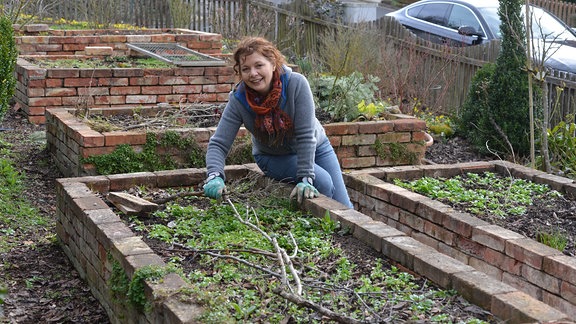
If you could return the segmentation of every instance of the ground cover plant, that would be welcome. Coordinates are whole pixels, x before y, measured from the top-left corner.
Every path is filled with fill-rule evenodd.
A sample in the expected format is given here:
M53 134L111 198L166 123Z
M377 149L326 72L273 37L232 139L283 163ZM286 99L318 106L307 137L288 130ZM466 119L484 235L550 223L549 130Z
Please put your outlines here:
M570 256L576 255L574 231L576 230L576 202L565 198L558 192L551 189L548 185L538 184L526 180L503 176L490 172L486 172L481 174L471 173L451 178L439 178L425 177L411 181L395 180L395 184L440 201L458 210L470 213L479 218L491 223L521 234L557 249Z
M220 202L197 195L182 195L189 190L185 188L166 191L135 187L128 192L152 201L168 201L160 211L146 217L124 215L123 219L171 266L175 266L194 288L190 293L204 305L207 311L200 321L206 323L232 323L237 321L259 323L323 323L333 321L345 323L371 323L417 321L444 323L493 323L498 322L490 314L468 303L453 291L443 290L422 278L402 270L355 239L327 216L321 219L299 211L288 199L266 190L257 190L249 178L229 185L229 194Z
M37 65L42 68L82 68L86 69L109 68L165 68L172 67L175 65L153 58L140 58L124 56L107 56L103 58L96 57L78 58L61 58L57 59L45 58L25 58L29 62Z

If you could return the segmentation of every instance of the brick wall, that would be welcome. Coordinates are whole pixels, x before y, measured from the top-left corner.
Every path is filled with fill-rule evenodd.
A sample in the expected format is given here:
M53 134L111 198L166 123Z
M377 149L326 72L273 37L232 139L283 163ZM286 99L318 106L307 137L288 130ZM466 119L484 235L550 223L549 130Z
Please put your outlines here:
M38 124L46 123L44 113L47 108L62 107L109 107L129 105L154 105L158 103L199 102L227 102L229 92L236 80L233 69L223 60L221 66L215 66L213 62L209 62L204 66L180 66L172 68L103 68L93 69L71 68L41 68L29 62L26 58L68 58L81 59L95 56L86 56L86 48L111 48L113 55L143 55L131 52L126 43L176 43L202 53L217 56L221 54L221 35L177 29L178 30L148 30L138 31L138 35L122 35L120 30L116 35L113 31L51 31L49 36L17 36L17 42L20 53L15 71L17 80L15 98L17 105L28 117L29 121Z
M63 249L81 275L88 283L93 294L105 308L112 323L126 323L127 319L135 323L193 323L202 310L194 301L183 302L179 293L180 289L186 287L186 282L174 274L168 275L158 284L146 283L146 296L154 307L146 313L136 311L128 305L113 298L109 280L111 276L113 262L119 264L130 280L137 269L150 265L164 266L164 262L138 237L123 223L119 216L110 209L102 197L110 192L126 190L135 186L144 186L148 188L196 187L203 181L206 169L183 169L179 170L102 176L57 179L57 234ZM323 218L327 214L356 238L371 247L378 253L425 277L445 289L452 289L471 302L489 311L503 321L510 323L569 323L568 318L565 314L517 289L483 273L422 243L394 228L324 196L306 200L302 207L316 217ZM259 179L261 188L269 188L269 183L254 164L239 166L227 166L226 171L229 180L243 178L250 174ZM567 266L567 260L555 272L573 272L573 268ZM292 188L285 184L283 191L274 193L288 196ZM362 183L370 184L369 176L364 173ZM360 183L353 183L354 188L358 187Z
M221 55L222 41L222 36L218 34L182 29L153 29L131 30L61 30L39 29L34 32L28 32L24 35L16 36L16 42L20 55L85 55L85 47L101 46L112 47L115 55L130 56L130 51L126 43L175 43L208 55Z
M392 184L393 179L413 180L424 176L435 177L450 177L470 172L481 172L488 171L550 185L554 189L566 194L569 199L576 199L576 183L572 180L504 161L477 162L448 165L434 165L404 166L359 171L354 174L345 174L346 180L352 200L358 204L357 210L377 221L381 221L399 230L442 253L448 255L522 291L576 319L576 262L574 258L519 234L485 222L467 213L457 211L444 204Z
M418 164L424 156L426 147L424 143L425 127L425 122L409 116L399 115L392 120L371 122L345 123L328 124L324 126L341 164L344 169L355 169L380 166ZM93 130L80 119L72 115L69 109L63 109L52 108L47 110L46 115L47 145L54 162L65 176L76 176L97 175L93 165L82 163L82 158L99 155L112 153L119 144L129 144L137 151L141 150L146 141L146 133L133 131L117 131L102 133ZM194 138L199 147L206 149L209 139L216 130L212 128L183 128L176 130L184 136ZM133 110L129 107L108 109L91 109L91 114L106 113L119 113L131 114ZM386 149L386 145L393 145L400 148L406 154L399 156L393 155ZM139 113L153 115L158 108L147 107L139 109ZM247 136L247 131L242 128L237 137ZM378 142L384 149L377 151L374 147ZM170 150L171 154L181 154L176 150Z

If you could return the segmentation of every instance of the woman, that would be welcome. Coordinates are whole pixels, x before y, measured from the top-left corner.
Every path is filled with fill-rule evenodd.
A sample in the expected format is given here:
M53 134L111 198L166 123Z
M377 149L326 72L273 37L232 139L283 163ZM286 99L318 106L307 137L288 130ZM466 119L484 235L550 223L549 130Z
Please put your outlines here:
M206 156L207 176L204 187L205 195L212 198L220 198L225 188L224 179L224 170L225 160L242 124L252 135L252 152L256 162L265 175L277 180L297 183L290 197L296 196L299 203L305 198L317 197L319 192L338 201L351 208L353 207L348 196L337 157L320 123L315 116L315 109L312 93L307 79L302 75L293 71L287 66L283 55L271 42L259 37L247 37L240 42L234 53L234 69L241 79L232 92L214 135L210 139Z

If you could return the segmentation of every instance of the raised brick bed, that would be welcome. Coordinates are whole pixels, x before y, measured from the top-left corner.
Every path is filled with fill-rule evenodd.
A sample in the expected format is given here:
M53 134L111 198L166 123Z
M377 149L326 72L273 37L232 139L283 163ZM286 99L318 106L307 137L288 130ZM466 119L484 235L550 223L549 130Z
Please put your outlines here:
M444 204L390 183L393 179L413 180L424 176L435 177L450 177L470 172L481 172L488 171L550 185L550 187L563 193L570 199L576 199L576 183L572 180L504 161L493 161L443 165L405 166L367 170L345 175L347 184L353 201L357 202L357 209L374 220L383 222L399 230L436 251L449 256L521 291L565 313L576 320L576 259L517 233L483 221L467 213L458 212ZM421 260L413 256L403 260L411 267L418 268ZM434 274L423 270L425 275L433 278ZM393 255L398 251L390 250Z
M424 121L406 115L391 115L392 120L368 122L326 124L325 129L344 169L356 169L370 167L415 164L419 164L425 154L426 125ZM142 131L117 131L102 133L93 130L79 118L72 115L72 110L51 108L46 112L47 145L53 159L61 172L67 177L76 176L97 175L93 165L84 163L81 159L93 156L112 153L119 144L129 144L138 152L146 142L146 133ZM209 139L216 128L183 128L176 129L183 137L192 137L200 148L205 149ZM91 114L132 114L133 107L107 109L91 109ZM159 107L138 108L139 114L155 115L158 111ZM165 150L165 154L181 155L189 153L176 150ZM248 135L243 127L238 134L239 138ZM191 167L182 164L181 167Z
M112 191L121 191L136 186L159 188L196 186L204 179L205 169L183 169L181 170L59 179L57 183L57 234L65 252L79 272L88 282L93 293L107 311L112 322L121 322L127 318L140 323L191 323L202 310L196 304L183 302L179 293L188 285L183 279L173 274L156 284L146 283L146 294L154 307L149 312L141 313L113 298L109 280L114 264L120 265L130 280L136 270L149 265L164 265L162 259L128 228L100 197ZM509 285L431 247L379 220L347 207L324 196L306 201L303 207L318 217L324 217L328 211L331 218L349 229L354 236L387 257L428 278L445 289L454 289L471 302L477 304L508 323L549 323L570 320L564 313L532 297L521 289ZM389 200L396 195L384 193L387 184L371 175L359 171L346 177L352 188L354 204L370 211L374 209L365 207L368 200L380 205L375 199ZM227 177L232 180L254 173L261 176L256 166L250 165L226 167ZM569 262L565 259L555 271L574 273ZM543 267L549 267L553 259L562 259L562 256L544 257ZM403 200L405 205L411 204L407 198ZM292 189L286 186L286 196ZM511 254L512 259L520 254ZM162 297L155 301L153 296ZM456 167L459 173L461 167Z
M38 36L16 36L20 56L17 61L16 72L17 81L15 97L17 104L33 123L41 124L45 123L44 113L47 108L69 107L112 107L130 104L152 106L158 103L199 102L225 102L236 79L232 67L225 64L221 66L214 66L213 62L207 62L206 66L177 66L173 68L104 68L92 69L70 68L41 68L27 61L26 57L45 58L86 58L88 54L99 56L111 55L124 56L143 56L128 48L127 43L174 43L207 55L220 56L222 46L221 35L180 29L163 29L135 31L103 30L77 31L48 31L48 35Z

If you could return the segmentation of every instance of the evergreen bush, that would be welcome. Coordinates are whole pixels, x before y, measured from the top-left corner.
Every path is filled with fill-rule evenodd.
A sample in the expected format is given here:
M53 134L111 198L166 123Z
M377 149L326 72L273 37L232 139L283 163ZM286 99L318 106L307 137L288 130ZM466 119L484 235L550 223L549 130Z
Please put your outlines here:
M464 131L463 135L471 140L480 150L515 155L527 155L530 149L529 136L529 108L528 79L525 69L526 65L525 42L519 35L525 35L521 7L524 1L518 0L501 0L498 13L502 22L501 26L502 38L501 50L493 68L481 69L470 89L470 97L462 110L460 129Z
M12 24L11 20L5 16L1 16L0 19L0 120L2 120L10 106L10 102L15 90L16 81L14 73L18 52L16 46Z

